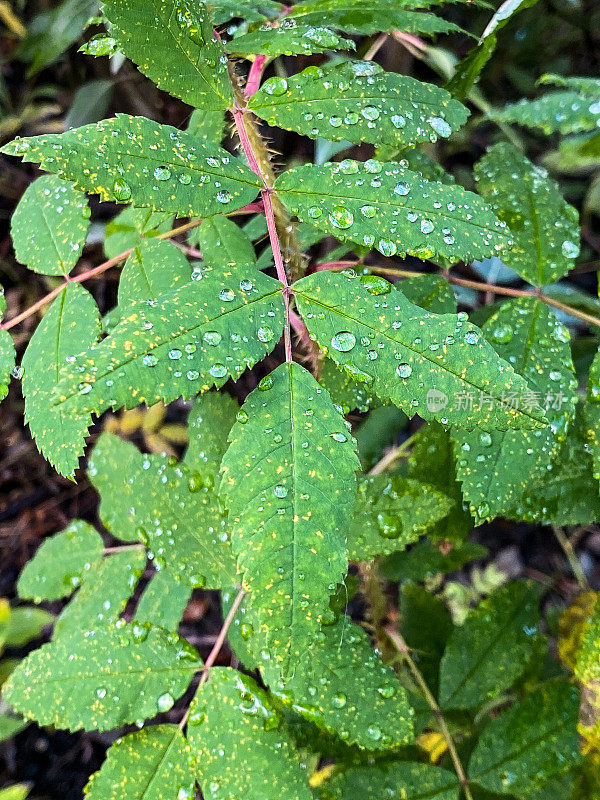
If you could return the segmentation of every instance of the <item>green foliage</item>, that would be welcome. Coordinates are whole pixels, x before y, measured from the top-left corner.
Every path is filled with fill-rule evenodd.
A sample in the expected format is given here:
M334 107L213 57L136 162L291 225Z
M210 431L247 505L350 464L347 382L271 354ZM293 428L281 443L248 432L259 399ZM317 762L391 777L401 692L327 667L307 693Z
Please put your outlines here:
M542 98L495 111L475 83L496 49L510 69L492 74L499 86L527 85L518 36L498 36L500 29L535 0L508 0L494 12L478 43L454 69L452 44L433 48L414 36L462 30L437 16L438 0L308 0L290 7L271 1L107 0L83 54L111 56L111 72L128 57L147 78L179 100L169 104L146 84L134 106L188 126L185 131L139 116L122 115L68 130L102 115L105 77L80 89L63 132L16 139L1 149L49 172L26 189L10 224L16 258L50 294L22 312L7 258L12 320L0 325L0 395L21 375L26 421L41 452L62 475L74 476L93 415L124 408L130 412L100 420L86 473L100 497L101 534L81 519L45 540L18 580L20 598L52 603L52 611L0 601L0 647L10 649L0 664L0 739L16 734L29 720L66 729L122 730L85 792L93 800L187 800L199 788L214 800L356 800L470 800L592 797L596 718L584 730L588 755L583 767L577 725L583 683L583 720L597 712L599 633L597 610L581 623L581 641L572 645L573 683L566 682L541 630L542 585L507 579L500 556L473 567L488 551L468 537L474 524L504 516L504 531L518 521L557 526L596 524L600 518L600 360L595 337L579 334L600 324L586 264L580 265L578 215L538 162L571 172L565 196L578 203L586 171L597 167L598 79L545 76L555 88ZM81 31L83 0L64 0L22 36L32 71L47 63ZM547 131L584 132L549 156L507 126L514 121ZM221 593L223 624L206 636L196 629L201 589ZM445 88L402 74L414 55L448 81ZM583 204L588 249L598 192L594 183ZM92 203L93 226L84 192L125 207L117 214ZM18 663L18 649L49 634L53 637ZM15 338L23 369L15 370L11 329L27 319ZM496 141L469 174L468 161L488 144ZM496 555L495 526L480 535ZM84 289L81 283L110 269L108 279ZM467 122L464 97L483 114ZM94 262L104 229L105 263ZM187 711L182 697L191 685L197 692ZM404 47L387 52L384 32ZM307 140L291 154L287 145L299 135ZM95 108L81 111L87 86ZM180 631L202 647L206 665ZM28 132L44 129L24 115ZM471 5L456 21L480 13Z
M40 722L74 730L81 728L105 730L148 718L168 709L186 688L193 674L202 664L193 648L184 641L157 628L137 630L136 626L121 621L114 624L69 634L43 646L31 654L17 667L3 687L3 697L26 717Z
M271 703L266 693L250 678L229 668L214 668L209 682L199 687L190 708L188 739L198 763L199 782L204 792L219 800L236 797L260 800L268 793L274 796L283 792L291 800L310 800L311 794L299 755L281 723L281 715Z
M95 800L165 800L181 795L190 796L194 790L195 772L190 747L177 725L155 725L120 738L110 747L106 760L99 771L92 776L85 790L85 797Z
M17 587L20 597L34 600L37 604L43 600L53 600L68 596L79 585L85 573L90 570L101 557L104 549L102 539L92 526L81 520L75 520L65 530L46 539L38 550L35 556L26 566L20 576Z
M480 193L487 199L499 218L505 222L511 232L513 243L509 252L503 255L504 261L525 279L537 286L556 281L568 272L579 252L578 212L565 202L555 183L549 179L545 170L534 165L513 147L504 143L492 147L475 167L475 175Z
M259 116L270 124L315 138L320 137L335 141L345 140L359 144L364 141L395 146L413 145L425 141L436 141L437 137L447 138L466 121L468 111L444 90L408 77L386 72L374 62L342 62L326 69L311 67L283 82L281 78L270 78L250 100L249 107Z
M321 166L307 165L290 169L277 179L276 190L286 206L303 221L307 221L326 234L375 248L385 256L410 254L422 258L433 258L440 254L454 261L484 257L503 250L509 240L504 235L505 222L500 222L477 196L458 187L429 182L420 175L393 162L385 163L370 159L364 163L351 160Z
M282 365L263 380L247 399L230 434L230 446L223 460L222 492L229 511L232 528L232 546L260 624L267 634L269 646L286 674L290 669L292 661L302 656L317 632L328 602L328 597L347 569L344 531L352 511L356 470L359 466L352 439L340 414L309 372L292 362Z
M52 275L67 275L80 258L89 226L90 211L84 195L74 189L70 184L53 175L46 175L33 182L24 193L11 222L11 231L17 259L35 272Z
M510 408L501 399L511 392L526 392L527 385L508 363L501 360L490 345L484 341L479 330L456 315L436 316L415 306L383 279L359 278L355 275L341 274L326 271L302 279L295 287L297 300L311 334L334 361L352 371L357 378L370 385L380 398L389 399L409 414L418 411L422 416L465 427L536 429L544 416L540 407L527 410ZM493 399L478 413L461 402L465 392L475 391ZM426 395L433 390L440 392L441 401L436 407Z
M99 195L102 200L123 203L130 202L139 207L185 215L212 215L241 207L254 199L260 186L255 174L237 159L215 145L207 144L201 138L165 125L159 125L145 118L121 114L115 118L62 133L17 140L3 147L1 152L23 156L24 160L39 163L45 169L73 182L78 189ZM122 165L124 161L129 166L125 176Z

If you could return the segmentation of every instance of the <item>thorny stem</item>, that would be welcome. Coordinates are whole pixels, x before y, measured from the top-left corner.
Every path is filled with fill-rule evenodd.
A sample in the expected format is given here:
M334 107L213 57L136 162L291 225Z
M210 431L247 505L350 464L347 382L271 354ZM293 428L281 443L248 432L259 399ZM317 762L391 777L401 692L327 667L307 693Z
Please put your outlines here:
M445 721L441 710L418 667L412 658L409 649L400 633L393 626L385 626L385 632L401 656L406 662L412 674L435 718L440 732L445 741L457 775L464 793L465 800L473 800L468 779L458 755L454 741Z
M210 653L205 662L202 671L199 686L207 682L210 669L214 664L218 656L226 638L229 628L233 621L245 594L244 590L240 590L237 595L224 621L220 631L215 641ZM179 728L183 729L189 717L190 709L188 708L185 713L179 724Z
M262 75L267 59L266 55L257 55L252 64L248 76L247 83L245 89L245 96L247 100L258 91Z
M246 126L244 116L245 110L236 104L231 110L241 144L251 169L257 174L263 184L261 192L269 236L278 278L282 284L285 309L285 324L284 333L286 362L292 362L292 347L290 325L290 310L289 287L288 279L282 255L273 207L272 196L273 188L260 167L250 140Z

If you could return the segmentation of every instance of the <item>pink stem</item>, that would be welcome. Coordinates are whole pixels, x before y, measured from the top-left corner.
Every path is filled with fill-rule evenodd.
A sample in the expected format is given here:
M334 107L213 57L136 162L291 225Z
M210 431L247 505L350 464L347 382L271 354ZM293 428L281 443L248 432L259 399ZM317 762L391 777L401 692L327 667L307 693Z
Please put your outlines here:
M262 74L267 58L265 55L257 55L254 60L251 66L248 77L245 90L245 96L247 100L258 90L260 83Z
M239 138L251 169L259 176L263 184L261 191L268 231L278 278L283 286L283 293L285 308L285 320L284 337L286 362L292 362L292 347L290 327L289 285L279 241L271 196L272 187L268 185L255 156L245 125L243 109L235 105L231 110L233 115Z

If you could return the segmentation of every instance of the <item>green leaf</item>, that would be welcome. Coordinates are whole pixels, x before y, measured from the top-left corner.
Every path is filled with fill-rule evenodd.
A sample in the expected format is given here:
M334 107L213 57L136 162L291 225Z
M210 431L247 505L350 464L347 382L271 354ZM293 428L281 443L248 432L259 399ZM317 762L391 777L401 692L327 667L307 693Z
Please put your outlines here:
M91 421L90 414L74 416L51 403L51 398L58 382L61 368L86 346L93 346L98 338L101 328L99 311L91 294L78 283L70 281L56 298L42 319L30 341L22 360L22 366L24 371L22 385L25 398L25 417L39 450L58 472L71 477L77 468Z
M350 561L362 561L403 549L446 516L455 503L431 486L396 475L382 474L364 478L359 483L354 515L348 530L348 557Z
M408 476L424 483L430 484L455 502L454 508L430 536L437 539L447 539L453 541L463 541L473 526L472 517L463 503L462 494L456 476L456 465L449 433L436 423L429 423L419 431L414 439L409 464Z
M8 647L21 647L34 639L39 638L44 628L53 622L54 618L52 614L45 610L29 606L12 607L4 645Z
M514 399L520 406L542 405L550 425L545 429L533 431L517 431L465 432L455 428L452 432L457 466L457 475L462 484L463 495L477 521L481 521L501 515L510 516L533 480L543 481L566 435L567 428L575 412L576 384L567 328L558 321L553 310L533 296L507 300L482 328L485 338L493 345L500 356L528 381L531 391Z
M325 67L312 66L300 73L284 80L276 77L266 81L261 88L249 101L249 107L260 117L270 124L315 138L319 137L335 141L348 141L358 144L364 142L404 146L448 137L466 122L468 110L443 89L407 76L385 71L374 62L343 63Z
M393 553L381 562L380 567L381 574L389 580L400 582L409 581L423 582L439 573L445 574L459 570L470 561L485 557L488 551L484 546L472 542L456 543L449 552L443 553L431 541L423 540L409 550Z
M334 734L347 744L355 744L366 750L392 749L406 744L412 740L412 710L408 704L405 692L391 668L383 663L379 654L373 648L366 633L342 613L336 623L324 625L310 647L309 656L299 659L289 677L283 679L278 662L265 654L265 635L259 630L254 609L245 597L230 634L232 647L247 668L260 666L263 679L271 692L296 713L312 722L318 729ZM227 605L234 594L230 593L223 598Z
M92 800L174 800L179 796L191 797L194 790L195 776L190 748L178 726L165 724L151 726L117 739L107 752L107 757L99 771L92 775L85 789L85 798Z
M129 301L143 299L154 299L189 282L191 278L191 268L184 254L171 242L154 238L139 244L127 260L120 275L118 294L118 303L124 310Z
M107 224L105 233L104 250L107 258L111 259L130 249L141 245L147 239L153 238L170 230L173 222L173 215L160 212L152 212L147 209L129 206L120 211L118 215Z
M502 122L513 123L540 130L547 135L556 132L567 134L597 130L600 119L600 89L597 82L592 86L586 85L585 89L589 91L584 93L584 87L576 84L574 90L554 91L532 100L524 99L506 106L502 109L495 110L490 114L494 119Z
M224 130L225 126L225 118L224 113L221 109L216 111L203 109L195 109L191 115L189 122L186 129L188 133L204 139L208 143L220 146L225 134Z
M12 338L7 330L0 329L0 401L7 395L11 377L15 364L15 350ZM0 287L0 300L4 300L2 287ZM0 307L0 317L3 309Z
M541 478L531 483L527 488L520 503L516 507L513 515L515 519L551 523L557 525L586 525L594 523L600 516L600 498L598 494L598 483L593 474L594 470L590 450L588 425L586 423L586 403L579 402L575 418L569 426L566 439L552 465Z
M442 708L451 709L474 708L497 696L510 687L522 673L534 652L539 634L539 610L540 590L537 586L523 582L511 582L493 593L490 597L481 601L475 610L470 612L464 624L454 629L441 662L439 701Z
M183 461L190 469L200 474L204 481L208 483L212 480L214 484L220 470L221 461L228 446L228 435L235 421L239 408L238 402L227 394L210 392L196 397L188 418L188 430L189 442Z
M355 494L355 472L359 467L352 438L342 417L333 405L326 391L319 386L311 374L292 361L281 365L263 380L247 399L230 434L231 444L223 460L221 490L229 509L233 549L262 629L267 633L267 641L285 676L305 652L317 634L331 593L347 569L345 538Z
M392 762L369 766L353 767L336 775L319 788L318 795L323 800L379 800L384 797L394 800L458 800L460 787L457 778L453 773L428 764L408 762Z
M102 557L104 546L102 539L95 529L88 523L82 520L74 520L63 531L45 539L33 558L27 563L18 580L17 590L20 597L34 600L37 604L43 600L56 600L70 595L80 583L84 575Z
M0 714L0 743L1 743L13 737L27 726L28 722L19 718L9 716L4 714Z
M239 160L215 145L207 144L200 138L166 125L161 125L146 118L120 114L113 118L62 133L15 140L0 149L5 154L23 156L25 161L39 163L42 168L75 183L78 189L99 195L102 201L132 202L135 206L175 213L179 216L210 216L226 210L232 211L245 205L254 199L260 187L258 177ZM128 165L125 173L122 164Z
M432 693L437 697L440 663L444 650L454 628L451 615L443 601L423 588L407 582L401 587L399 608L400 620L400 632L411 652L413 658Z
M468 773L471 780L491 791L512 796L527 795L534 786L541 788L548 781L568 771L581 761L577 729L579 706L579 694L576 688L562 681L543 685L508 710L488 722L481 735L469 762Z
M135 621L141 624L149 623L169 631L177 631L183 615L192 593L192 587L174 577L173 572L167 568L157 571L144 591L135 611Z
M55 176L45 175L30 184L20 200L11 222L11 233L17 259L35 272L50 275L67 275L79 260L89 227L90 211L85 196L68 183Z
M303 221L309 221L320 230L341 240L350 240L376 249L386 256L411 254L426 259L443 256L456 261L484 257L503 249L508 241L504 230L506 224L497 220L488 206L477 196L458 187L431 182L395 162L383 163L371 159L365 162L346 161L318 166L310 164L290 169L276 180L276 189L283 203Z
M378 286L348 274L320 271L297 282L294 286L298 306L311 335L334 361L361 376L382 400L390 400L408 414L418 413L425 419L433 418L469 429L477 426L481 429L536 428L544 418L541 409L526 410L510 408L503 400L511 392L524 393L529 387L507 362L502 361L477 328L455 315L434 315L410 303L401 292L383 280ZM468 408L463 398L470 393L475 394L485 407L481 409Z
M281 14L283 10L282 5L274 0L239 0L209 0L206 7L210 10L215 25L221 25L229 21L234 18L240 18L248 22L262 22L268 19L275 18Z
M310 1L293 6L293 18L300 23L314 25L326 25L354 34L369 34L396 30L427 35L462 30L456 25L430 14L409 10L394 0L343 0L318 0L314 3Z
M164 711L187 687L194 672L203 666L196 652L187 642L157 628L144 631L143 637L136 633L136 627L121 620L115 624L95 629L75 631L35 650L17 667L3 687L3 698L28 719L35 719L41 724L76 730L80 728L106 730L152 717L159 711Z
M587 402L584 406L584 417L585 435L587 439L592 460L593 475L595 479L600 479L600 351L595 356L589 370L587 385Z
M355 381L350 374L339 369L331 359L325 358L319 377L319 382L329 393L334 404L340 406L344 414L348 414L356 409L363 413L378 402L369 391L365 384Z
M103 0L103 11L110 24L110 33L116 40L121 50L159 87L195 107L209 110L224 109L233 102L233 93L228 76L226 61L221 44L214 38L212 21L203 3L184 0Z
M215 800L229 800L234 797L246 800L263 800L268 796L281 796L289 800L311 800L312 795L299 756L281 724L281 714L273 708L266 693L250 678L229 668L212 668L208 682L200 685L191 706L187 732L188 740L197 759L200 783L204 794Z
M526 280L537 286L555 282L570 270L579 252L579 237L578 214L575 208L566 203L559 191L557 184L549 178L546 170L533 164L514 147L506 143L499 143L490 149L476 165L474 173L479 192L485 197L500 219L507 224L513 239L512 247L502 256L504 262Z
M457 312L457 303L449 282L441 276L433 274L425 274L403 280L399 286L402 293L412 304L437 314L448 314Z
M301 24L295 26L289 25L265 30L259 29L235 38L228 42L225 46L226 50L234 55L247 56L254 54L260 54L273 58L283 55L306 55L334 50L355 50L356 46L353 41L342 37L326 27L316 27L312 25Z
M492 56L497 44L497 32L506 26L518 12L536 4L539 0L504 0L490 19L478 42L460 62L456 65L454 74L445 86L456 98L461 99L467 96L479 77L482 70Z
M81 587L74 597L62 611L54 626L53 639L67 639L81 631L105 627L116 622L133 593L146 565L147 556L143 548L119 551L108 555L101 561L92 566L83 578Z
M240 268L233 270L207 268L196 281L164 294L155 301L137 301L107 339L84 353L63 369L61 381L55 393L55 403L70 413L81 414L92 411L98 414L108 408L134 407L142 403L153 404L161 399L168 403L180 395L186 399L213 386L221 386L231 377L236 378L271 351L280 337L283 326L283 300L279 281L256 271Z
M160 569L167 568L172 576L186 585L218 589L235 581L236 571L228 536L225 514L213 490L214 476L204 481L201 474L184 464L175 463L163 456L141 454L135 446L109 434L102 434L90 457L89 470L91 479L102 498L100 517L107 528L119 538L141 540L148 547L150 556Z
M221 268L227 265L251 265L256 263L256 254L251 241L245 232L233 221L222 215L216 215L205 220L190 234L190 242L200 248L204 261L209 265Z

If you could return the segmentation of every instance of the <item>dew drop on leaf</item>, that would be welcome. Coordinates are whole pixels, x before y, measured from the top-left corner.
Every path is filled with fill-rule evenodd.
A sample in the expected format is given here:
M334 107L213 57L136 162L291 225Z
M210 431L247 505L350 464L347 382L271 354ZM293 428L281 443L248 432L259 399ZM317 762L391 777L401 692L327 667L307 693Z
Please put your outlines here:
M333 336L331 340L331 344L334 349L341 352L347 352L353 349L356 343L356 337L350 331L340 331Z

